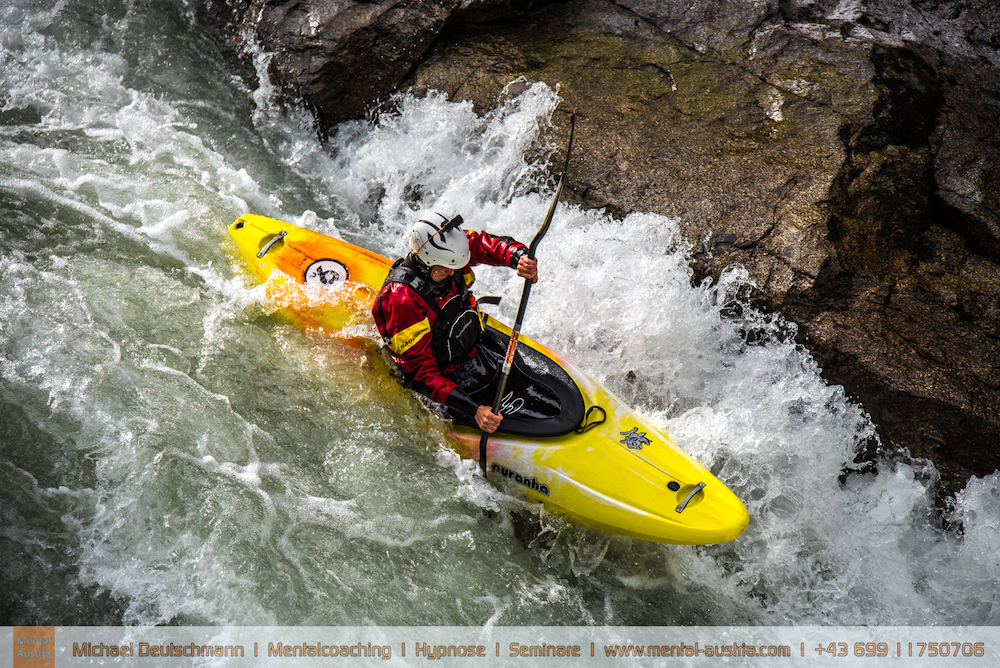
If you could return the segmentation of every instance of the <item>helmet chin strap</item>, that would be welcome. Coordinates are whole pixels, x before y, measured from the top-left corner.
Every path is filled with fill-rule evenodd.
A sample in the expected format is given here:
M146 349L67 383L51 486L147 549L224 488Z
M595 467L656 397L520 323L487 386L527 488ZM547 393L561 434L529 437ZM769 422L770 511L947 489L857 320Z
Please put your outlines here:
M424 274L426 279L434 283L441 283L443 279L436 281L433 276L434 267L427 264L418 256L416 252L411 252L409 255L411 256L414 262L413 263L418 271ZM443 277L447 279L447 276Z
M418 251L412 251L408 254L413 258L414 262L418 268L429 273L431 268L418 256Z

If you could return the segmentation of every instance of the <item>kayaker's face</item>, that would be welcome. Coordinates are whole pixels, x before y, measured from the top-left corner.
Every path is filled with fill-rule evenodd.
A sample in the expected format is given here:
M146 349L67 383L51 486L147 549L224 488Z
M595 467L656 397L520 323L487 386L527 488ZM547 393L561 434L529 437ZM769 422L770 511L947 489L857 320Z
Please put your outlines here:
M454 274L454 269L438 265L431 266L430 274L431 280L436 283L444 280Z

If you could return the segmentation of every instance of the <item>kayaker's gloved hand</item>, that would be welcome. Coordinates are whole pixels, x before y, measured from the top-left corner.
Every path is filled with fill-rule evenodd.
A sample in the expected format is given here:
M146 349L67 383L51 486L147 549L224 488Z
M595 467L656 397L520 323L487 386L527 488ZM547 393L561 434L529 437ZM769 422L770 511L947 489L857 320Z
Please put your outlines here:
M491 406L482 405L477 408L475 415L475 419L477 424L482 431L488 433L492 433L496 431L499 426L502 419L502 414L493 413Z

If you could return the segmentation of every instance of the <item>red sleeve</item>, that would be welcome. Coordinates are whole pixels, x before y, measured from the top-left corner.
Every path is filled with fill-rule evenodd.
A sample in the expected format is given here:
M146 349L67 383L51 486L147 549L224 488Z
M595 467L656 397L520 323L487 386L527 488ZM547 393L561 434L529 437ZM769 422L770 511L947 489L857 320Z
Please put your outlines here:
M377 327L388 344L393 359L416 390L428 396L437 403L445 404L449 394L457 385L442 375L430 346L431 337L430 330L435 317L424 300L409 287L399 283L389 283L380 293L372 309Z
M495 266L504 266L516 268L517 259L528 250L526 246L510 237L497 237L484 232L466 230L466 234L469 240L471 255L471 265L484 264Z

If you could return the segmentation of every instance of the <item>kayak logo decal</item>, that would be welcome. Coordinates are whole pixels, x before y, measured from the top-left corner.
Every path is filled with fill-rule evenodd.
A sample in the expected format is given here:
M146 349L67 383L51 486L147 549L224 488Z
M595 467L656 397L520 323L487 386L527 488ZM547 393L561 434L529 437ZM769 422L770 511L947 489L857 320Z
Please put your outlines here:
M492 472L498 473L503 477L514 481L532 490L540 493L549 496L549 488L544 484L539 483L533 476L529 478L518 473L499 464L494 462L491 467Z
M646 445L650 444L651 440L647 438L645 432L638 432L638 427L633 427L629 432L621 432L619 433L625 437L620 443L624 444L630 449L640 450Z
M330 259L323 259L312 263L305 272L304 278L305 284L320 284L331 288L335 288L347 281L349 274L347 267L338 261Z
M513 396L513 392L509 392L503 398L500 405L500 413L506 416L512 415L518 412L522 409L526 401L522 398L516 398Z

